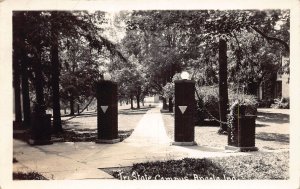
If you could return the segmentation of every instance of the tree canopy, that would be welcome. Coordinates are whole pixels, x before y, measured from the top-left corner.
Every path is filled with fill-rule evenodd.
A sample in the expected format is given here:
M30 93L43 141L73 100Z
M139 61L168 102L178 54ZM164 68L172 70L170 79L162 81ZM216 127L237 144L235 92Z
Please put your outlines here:
M14 85L16 95L20 93L21 80L23 101L33 104L30 100L35 102L41 107L45 105L54 109L55 124L60 127L60 103L69 104L70 108L76 103L81 104L94 96L93 83L102 78L105 72L109 72L119 85L119 97L126 99L136 98L139 107L139 101L149 94L158 94L165 99L173 97L173 82L180 72L188 71L199 86L210 86L218 83L220 70L218 66L219 54L219 40L226 40L228 67L228 77L229 87L238 90L242 85L246 86L246 92L250 94L254 92L261 83L272 79L275 74L281 69L281 58L289 56L289 29L290 25L289 10L135 10L133 11L121 11L116 13L77 11L13 11ZM287 63L284 72L289 72Z

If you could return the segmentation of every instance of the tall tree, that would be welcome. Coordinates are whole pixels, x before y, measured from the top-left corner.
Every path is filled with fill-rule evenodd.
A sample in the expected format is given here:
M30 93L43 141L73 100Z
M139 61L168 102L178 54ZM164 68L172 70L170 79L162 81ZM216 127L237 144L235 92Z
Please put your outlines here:
M99 36L101 29L98 25L102 23L103 17L104 16L103 12L98 12L92 15L82 11L72 12L64 12L66 11L59 12L53 11L55 12L48 12L51 16L50 21L51 19L51 51L52 73L53 110L54 120L53 122L55 130L59 132L62 131L60 113L60 104L59 81L60 74L59 51L59 45L61 34L65 37L83 37L87 41L89 46L100 51L104 46L111 53L118 56L122 58L123 62L127 60L117 51L115 46L108 40L100 35Z
M14 18L19 15L23 21L14 21L14 32L19 32L14 37L16 43L13 48L17 52L23 52L23 56L21 53L16 53L18 59L14 59L14 68L14 72L19 71L16 67L16 65L22 65L22 72L24 72L22 80L24 98L29 99L25 96L28 92L27 87L28 81L26 81L27 73L32 82L29 82L29 89L32 83L35 89L35 98L31 98L36 102L35 108L41 113L45 113L45 99L48 100L50 96L48 92L52 91L52 103L46 103L49 105L53 105L54 115L54 122L55 131L61 131L60 116L60 95L59 91L60 87L60 73L59 52L62 45L62 40L66 37L71 37L84 39L91 48L101 51L101 49L105 49L112 54L119 56L122 61L126 61L126 60L113 44L108 40L100 35L102 30L98 28L102 21L103 16L102 12L99 12L93 16L81 11L73 12L69 12L63 11L59 12L45 11L18 11L14 13ZM29 101L22 101L27 104L30 110L30 103L26 103ZM21 64L15 64L19 61L26 61ZM16 85L14 82L14 86L19 86L20 84ZM26 110L26 114L31 112ZM48 91L46 94L44 90Z
M256 33L258 34L271 43L277 44L277 48L283 47L283 52L289 52L287 29L279 31L274 30L275 25L283 19L288 20L289 14L288 10L267 10L263 11L249 10L228 10L224 11L216 10L202 10L198 11L136 11L132 14L133 18L129 23L128 28L134 30L151 32L151 37L148 36L146 39L156 38L154 36L159 36L161 42L163 37L168 36L166 33L161 33L161 35L157 35L158 31L163 31L163 28L175 28L180 35L179 39L183 39L179 42L180 49L186 56L180 59L182 62L181 69L186 69L190 66L192 68L207 71L214 72L215 63L210 65L206 62L214 61L217 51L220 38L224 38L227 40L234 40L234 34L243 32ZM161 66L164 59L163 58L158 61L152 61L156 67ZM148 40L148 46L153 46L155 50L160 49L156 42L150 45ZM211 52L202 59L200 58L202 53L211 51ZM223 107L219 109L225 111L228 104L222 103ZM153 82L160 91L162 87L158 87L157 82ZM223 130L227 130L224 124L222 124ZM155 55L151 55L151 57L163 57ZM284 21L284 25L288 25L287 22ZM157 73L155 69L153 69L153 73ZM201 83L203 81L197 81L197 83ZM219 68L219 72L223 72ZM227 73L227 66L225 70ZM212 77L214 81L216 79ZM208 67L204 69L203 67Z
M219 46L219 106L220 124L220 128L219 133L226 132L227 134L227 121L228 99L228 95L227 76L227 43L224 39L220 39Z
M24 45L20 46L24 40L22 37L22 27L20 27L20 23L24 22L24 18L22 14L18 14L14 13L13 18L13 79L14 97L14 101L15 119L15 123L19 125L22 123L22 117L21 96L20 78L21 74L21 67L22 63L21 62L22 58L21 57L21 52L24 51Z
M130 99L131 107L132 110L133 108L133 101L134 97L136 97L137 103L137 108L140 108L140 102L142 91L142 87L145 81L142 75L141 74L133 64L131 67L124 67L124 68L120 70L115 70L117 71L113 72L116 78L115 79L118 83L119 87L119 91L122 95L122 93Z
M26 53L28 49L26 49L26 32L24 27L22 27L22 24L26 23L25 12L14 12L13 15L13 76L15 100L15 108L16 116L15 121L21 123L23 127L29 127L30 119L30 101L29 96L28 75L28 57ZM22 120L22 114L20 94L22 93L23 111L23 123ZM20 84L23 85L20 90ZM21 78L21 83L19 82Z
M16 41L17 39L15 38L13 45L14 50L13 55L13 79L14 97L14 103L15 119L15 123L20 125L22 121L22 117L21 102L21 98L20 77L20 65L17 53Z
M153 91L157 94L161 95L163 99L163 109L167 109L167 100L164 96L163 92L163 88L167 83L172 81L174 74L181 71L184 60L185 54L182 49L185 44L185 39L183 31L179 28L170 24L163 25L165 21L171 23L173 18L171 12L167 11L137 11L132 13L131 19L128 23L127 28L127 34L124 39L124 43L129 52L135 55L140 61L144 68L150 91ZM155 21L159 19L159 23Z
M36 97L35 112L37 112L39 114L45 114L46 111L44 93L44 84L45 82L42 70L41 54L42 48L41 46L37 46L37 56L34 61L33 66L33 70L35 75L34 82L35 89L36 93Z
M62 132L61 118L60 107L60 102L59 83L60 67L58 51L58 32L57 19L58 15L55 11L51 13L51 18L52 22L51 23L51 38L52 42L51 47L51 62L52 80L52 84L53 112L53 124L54 132Z
M23 111L23 125L25 128L29 128L30 126L30 119L31 113L30 103L29 84L29 69L28 71L29 65L29 59L26 53L25 49L23 49L22 52L22 63L21 68L22 72L21 77L22 75L22 93Z
M14 37L13 35L14 47L14 56L17 55L16 59L18 60L20 67L18 68L21 72L22 84L22 90L23 112L23 127L29 127L30 123L31 107L30 109L29 81L29 77L33 80L33 84L36 92L35 100L36 100L35 106L34 106L37 113L43 114L45 113L44 92L44 78L43 73L42 62L41 57L39 53L42 52L42 48L44 42L41 37L41 33L36 31L41 31L42 26L43 22L37 13L33 12L15 11L13 14L13 29ZM16 69L14 66L14 72Z
M82 41L78 39L66 38L62 47L62 51L60 54L60 61L62 62L61 69L61 73L60 82L61 88L60 92L62 101L67 101L70 105L70 114L74 116L74 104L76 103L81 104L86 103L87 99L91 99L94 95L94 83L99 80L103 72L102 68L107 66L102 62L106 62L106 57L107 51L98 51L91 49L86 41Z

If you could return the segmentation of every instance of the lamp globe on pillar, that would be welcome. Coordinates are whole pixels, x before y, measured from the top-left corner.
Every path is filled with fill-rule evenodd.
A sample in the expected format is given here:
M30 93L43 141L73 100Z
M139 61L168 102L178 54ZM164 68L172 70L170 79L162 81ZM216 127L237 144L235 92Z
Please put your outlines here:
M188 72L185 71L181 73L181 80L178 80L174 81L175 85L175 103L174 134L174 140L173 145L178 145L185 146L196 145L196 142L194 140L194 127L195 125L194 118L196 106L195 99L195 81L190 80L190 76Z
M110 74L106 72L106 73L103 74L103 79L106 80L111 80L111 75Z
M190 79L189 78L189 73L185 71L183 71L180 76L181 76L181 79L186 80Z

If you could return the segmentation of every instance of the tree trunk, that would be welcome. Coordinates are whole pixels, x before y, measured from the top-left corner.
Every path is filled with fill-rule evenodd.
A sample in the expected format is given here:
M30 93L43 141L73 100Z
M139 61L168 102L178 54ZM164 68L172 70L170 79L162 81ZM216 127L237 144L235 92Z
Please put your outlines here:
M59 86L59 82L60 68L58 54L58 29L56 25L55 21L52 22L51 32L52 38L51 53L52 73L52 88L53 108L53 124L54 132L62 132L61 118L60 107L60 101ZM52 13L53 20L55 20L56 17L57 19L56 11Z
M77 113L79 116L80 112L80 106L81 105L77 104Z
M20 90L21 92L20 83L20 71L18 59L17 55L14 55L17 53L14 53L13 68L13 78L14 96L14 103L15 119L15 123L20 124L21 124L22 120L22 113L21 100L21 96Z
M137 103L137 109L140 109L140 95L136 95Z
M16 125L20 125L22 121L22 113L21 100L20 75L20 52L25 50L22 44L24 44L24 35L23 28L20 23L24 22L24 16L23 14L19 14L15 13L17 14L13 14L13 63L13 80L14 100L14 107L15 118L14 122Z
M70 101L70 115L73 116L74 114L74 99L73 95L71 95L69 101L70 99L69 103Z
M44 80L42 71L41 56L40 58L41 52L41 47L38 47L38 51L39 57L38 56L33 66L34 71L35 75L34 83L36 92L36 104L34 108L34 110L37 114L42 115L46 113L44 97L43 90L44 84Z
M249 83L244 92L245 92L245 94L253 95L257 95L257 92L259 88L259 86L258 82L253 82L253 81Z
M167 110L168 109L167 102L166 98L163 97L163 108L162 106L163 110Z
M130 97L131 109L133 109L133 96L131 95Z
M224 39L220 39L219 44L219 109L220 121L223 123L220 123L220 126L219 133L226 133L227 131L227 119L228 99L228 95L227 76L227 45L225 40Z
M13 16L14 21L13 22L13 60L14 82L18 83L14 83L15 95L15 103L16 121L22 121L22 117L20 97L20 75L22 79L22 92L23 114L23 120L22 127L28 128L30 125L30 117L31 113L30 108L29 87L28 80L28 59L25 47L25 36L26 34L22 25L25 22L24 17L25 19L24 13L18 15L20 16Z
M28 78L28 59L26 54L23 54L24 61L22 61L22 67L21 65L22 71L22 92L23 110L24 119L23 122L23 127L28 128L30 127L30 117L31 113L30 104L29 87Z
M137 108L140 109L140 105L141 93L141 86L138 86L137 89L137 93L136 97L137 101Z
M173 98L169 98L169 112L173 112L173 101L172 103Z

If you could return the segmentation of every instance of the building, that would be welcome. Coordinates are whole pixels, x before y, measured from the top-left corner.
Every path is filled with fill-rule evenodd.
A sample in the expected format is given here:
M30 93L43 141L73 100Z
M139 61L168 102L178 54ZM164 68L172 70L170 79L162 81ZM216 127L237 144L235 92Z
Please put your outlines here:
M264 99L268 99L273 98L271 99L280 98L278 99L285 98L289 98L289 74L285 73L281 73L282 70L279 70L272 80L273 82L274 83L269 83L263 82L260 84L257 96L259 100ZM282 69L286 69L289 63L289 58L287 57L282 57Z

